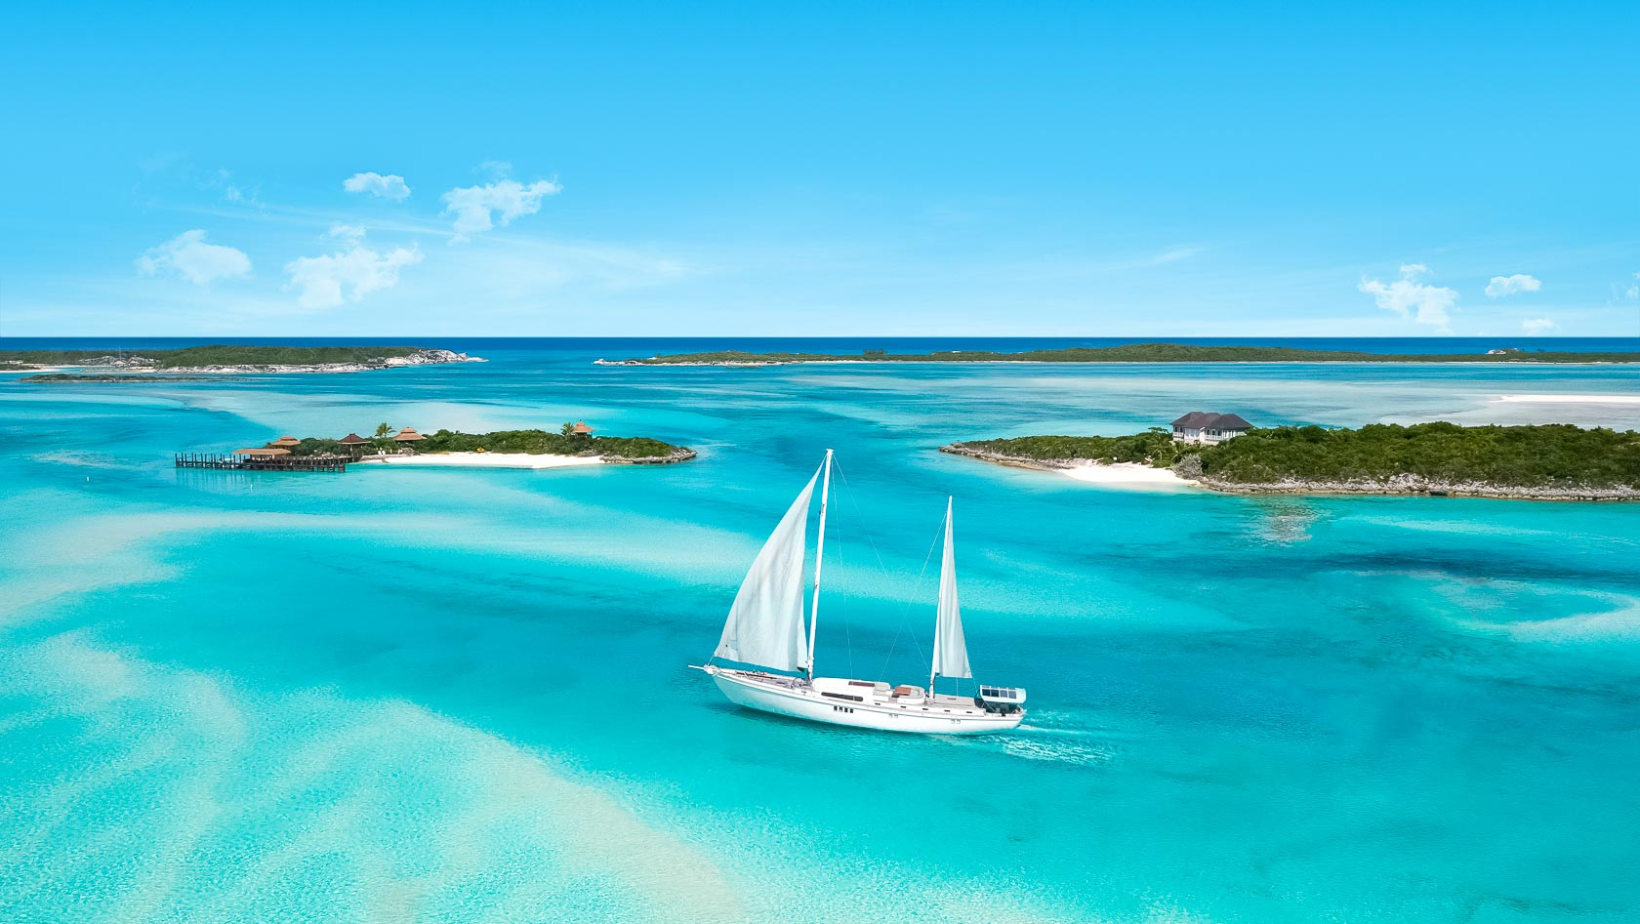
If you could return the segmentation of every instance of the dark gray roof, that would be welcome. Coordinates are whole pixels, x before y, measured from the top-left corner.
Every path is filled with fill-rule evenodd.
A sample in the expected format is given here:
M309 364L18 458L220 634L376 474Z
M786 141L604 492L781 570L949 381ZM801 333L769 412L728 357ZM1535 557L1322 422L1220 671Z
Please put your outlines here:
M1173 422L1173 427L1194 428L1206 427L1210 423L1217 419L1219 415L1207 412L1196 411L1187 414Z
M1184 415L1173 422L1172 426L1176 428L1191 428L1229 430L1242 430L1251 428L1251 424L1237 414L1220 414L1197 411Z

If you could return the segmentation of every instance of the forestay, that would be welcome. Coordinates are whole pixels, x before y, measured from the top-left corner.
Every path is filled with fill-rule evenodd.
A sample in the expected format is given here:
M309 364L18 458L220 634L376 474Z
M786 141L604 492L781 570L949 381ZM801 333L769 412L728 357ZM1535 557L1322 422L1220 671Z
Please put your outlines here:
M729 613L715 657L786 671L802 670L809 661L804 629L803 574L808 513L818 471L797 497L759 553L740 588Z

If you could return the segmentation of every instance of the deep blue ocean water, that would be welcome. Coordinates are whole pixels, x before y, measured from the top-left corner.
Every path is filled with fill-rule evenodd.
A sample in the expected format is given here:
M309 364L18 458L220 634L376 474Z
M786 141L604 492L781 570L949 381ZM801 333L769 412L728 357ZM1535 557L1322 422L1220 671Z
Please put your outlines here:
M942 443L992 435L1132 432L1194 410L1236 411L1256 423L1549 422L1636 427L1640 406L1586 396L1640 397L1640 369L1618 366L800 366L748 369L602 367L590 360L700 349L1016 349L1111 340L526 341L390 338L475 352L491 362L349 375L260 376L167 385L31 385L0 378L0 922L507 921L1631 922L1640 919L1640 507L1450 499L1234 497L1187 491L1109 489L939 454ZM965 623L978 677L1029 687L1033 712L1018 735L980 739L901 737L799 724L732 709L690 665L709 656L745 565L829 446L839 454L818 654L820 671L919 683L925 674L937 562L927 562L948 494L955 497ZM688 465L527 471L360 469L341 475L242 475L174 470L171 454L393 426L479 430L585 420L607 434L646 434L700 449ZM1487 349L1508 342L1285 341L1401 352ZM1640 349L1640 340L1562 340L1546 349ZM0 349L86 344L7 339Z

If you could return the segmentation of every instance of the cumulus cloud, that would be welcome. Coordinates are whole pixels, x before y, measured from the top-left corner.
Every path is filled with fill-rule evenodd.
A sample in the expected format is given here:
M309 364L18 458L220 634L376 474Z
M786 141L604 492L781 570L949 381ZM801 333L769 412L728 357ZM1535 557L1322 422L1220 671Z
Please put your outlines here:
M453 189L441 196L446 207L443 214L453 215L454 240L464 240L471 234L486 231L497 225L507 226L513 219L538 212L544 198L561 192L561 185L554 181L538 180L527 185L511 179L501 178L489 184ZM506 165L486 164L487 168L499 171Z
M1546 318L1537 318L1522 320L1522 327L1526 334L1535 336L1544 334L1559 327L1552 319Z
M206 231L197 229L183 232L174 238L148 250L134 262L140 274L150 276L165 273L172 273L197 285L207 285L219 279L242 277L249 275L252 269L251 261L245 253L233 247L206 243Z
M1419 280L1432 274L1424 264L1405 264L1400 267L1400 278L1390 282L1363 277L1358 286L1359 291L1373 295L1379 308L1390 311L1421 324L1432 325L1443 331L1447 329L1451 313L1457 311L1458 294L1454 289L1430 285Z
M1485 289L1485 294L1491 298L1499 298L1520 293L1538 292L1542 286L1542 282L1529 274L1515 274L1508 276L1493 276Z
M350 225L335 225L327 235L342 242L342 249L327 255L298 258L285 266L289 281L285 288L299 290L298 303L304 308L325 308L338 306L347 301L358 301L369 292L393 287L398 283L400 269L421 262L423 257L419 249L398 247L384 253L366 245L364 227Z
M411 195L411 190L401 175L383 175L373 172L360 172L343 181L344 190L351 193L367 193L376 197L394 200L403 200Z

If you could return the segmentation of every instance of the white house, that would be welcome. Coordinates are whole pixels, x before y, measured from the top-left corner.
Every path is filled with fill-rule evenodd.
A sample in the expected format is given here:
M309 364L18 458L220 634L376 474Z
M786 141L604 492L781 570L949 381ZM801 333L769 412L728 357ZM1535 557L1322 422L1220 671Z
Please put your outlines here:
M1202 444L1216 444L1238 436L1250 429L1252 425L1240 416L1233 414L1218 414L1198 411L1187 414L1173 422L1173 441Z

